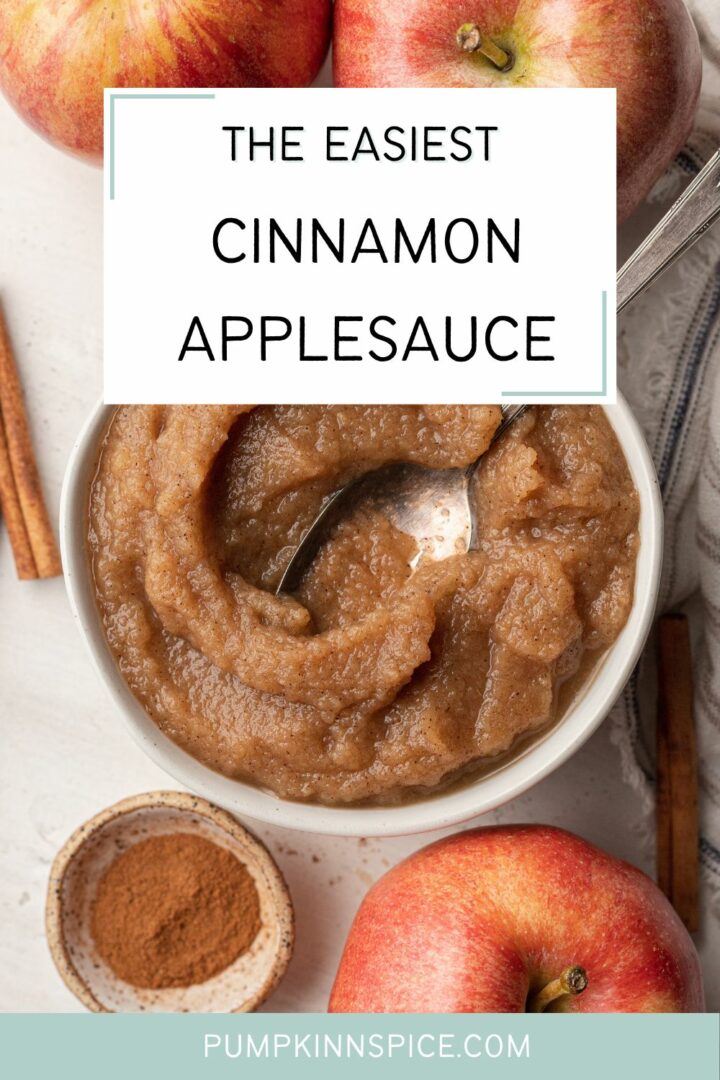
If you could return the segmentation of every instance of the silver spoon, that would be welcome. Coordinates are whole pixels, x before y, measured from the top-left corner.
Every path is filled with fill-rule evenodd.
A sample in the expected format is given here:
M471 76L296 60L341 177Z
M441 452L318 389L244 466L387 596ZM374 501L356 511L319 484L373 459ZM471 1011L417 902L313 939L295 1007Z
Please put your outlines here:
M417 550L413 565L425 559L440 560L475 548L477 523L470 493L471 481L485 454L464 468L435 469L410 463L392 463L371 471L347 483L330 496L300 541L276 589L276 594L293 592L321 546L339 521L361 508L382 512L394 527L416 539ZM696 242L720 216L720 154L719 150L702 171L617 274L617 311L621 311ZM527 404L502 407L502 420L491 442L491 447L527 409Z

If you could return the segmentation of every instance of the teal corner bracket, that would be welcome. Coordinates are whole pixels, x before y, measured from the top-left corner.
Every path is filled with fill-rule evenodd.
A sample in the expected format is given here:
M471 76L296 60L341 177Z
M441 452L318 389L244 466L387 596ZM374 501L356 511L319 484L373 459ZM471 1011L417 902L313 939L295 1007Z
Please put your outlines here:
M601 389L589 391L585 390L576 390L556 391L552 393L552 397L573 397L580 396L588 398L603 397L607 394L607 365L608 343L608 291L602 290L602 331L601 335L602 345L602 364ZM505 391L501 393L503 398L513 397L526 398L549 396L547 391Z
M110 92L109 97L109 159L108 163L109 173L109 200L115 200L115 138L116 122L115 104L117 100L159 100L163 99L180 100L198 99L203 100L214 99L216 95L212 93L146 92Z

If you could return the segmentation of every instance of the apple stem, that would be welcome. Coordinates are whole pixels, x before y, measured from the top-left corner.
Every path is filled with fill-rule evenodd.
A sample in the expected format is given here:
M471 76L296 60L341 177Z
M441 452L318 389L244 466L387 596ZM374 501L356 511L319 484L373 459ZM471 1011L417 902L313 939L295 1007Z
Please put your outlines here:
M557 979L553 980L544 987L529 1000L527 1012L543 1012L549 1004L561 997L567 995L575 996L581 993L587 988L588 978L585 969L580 966L574 965L566 969Z
M468 53L479 52L488 59L501 71L509 71L513 64L513 56L494 42L491 38L484 34L475 23L464 23L457 32L456 39L459 48Z

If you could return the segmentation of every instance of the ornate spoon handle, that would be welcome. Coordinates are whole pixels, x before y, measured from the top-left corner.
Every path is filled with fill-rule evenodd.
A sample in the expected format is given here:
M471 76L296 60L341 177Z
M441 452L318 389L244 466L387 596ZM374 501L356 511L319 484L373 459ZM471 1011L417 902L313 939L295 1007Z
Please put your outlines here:
M705 231L720 217L720 151L718 151L643 243L619 271L617 281L618 313L654 281L702 236Z

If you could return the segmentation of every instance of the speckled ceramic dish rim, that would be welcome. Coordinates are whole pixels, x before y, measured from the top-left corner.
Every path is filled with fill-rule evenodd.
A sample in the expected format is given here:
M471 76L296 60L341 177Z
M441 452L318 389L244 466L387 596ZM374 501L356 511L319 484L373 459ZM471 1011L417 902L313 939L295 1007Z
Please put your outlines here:
M189 788L235 813L284 827L324 834L363 836L401 835L443 828L463 822L495 808L527 790L567 760L599 726L622 691L640 655L651 626L656 603L662 554L663 518L657 475L639 426L626 402L619 397L617 404L604 408L621 444L640 498L640 541L634 601L626 626L564 718L533 744L493 772L463 786L427 799L391 807L328 807L286 801L254 786L222 776L203 765L163 735L138 703L123 680L106 643L96 606L86 547L87 498L89 485L96 469L100 440L114 409L110 406L96 405L73 447L66 471L61 499L60 534L66 585L73 613L94 665L133 737L156 764Z
M68 987L87 1009L94 1012L109 1011L95 995L85 979L80 975L67 949L63 924L62 893L65 875L72 863L92 837L109 824L122 816L134 814L139 810L170 809L189 816L204 818L252 854L252 862L260 868L271 891L279 931L277 949L272 967L263 983L251 997L238 1004L233 1012L252 1012L267 999L282 978L292 957L294 938L294 917L292 901L284 879L274 860L263 844L227 812L198 796L182 792L157 791L129 797L101 811L78 828L65 843L54 859L49 878L45 917L46 934L51 954L59 973Z

